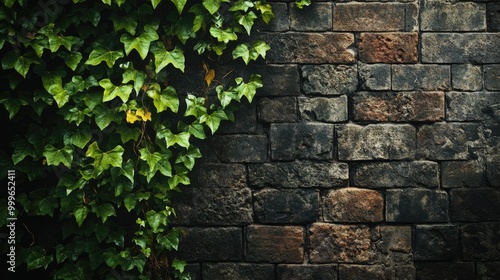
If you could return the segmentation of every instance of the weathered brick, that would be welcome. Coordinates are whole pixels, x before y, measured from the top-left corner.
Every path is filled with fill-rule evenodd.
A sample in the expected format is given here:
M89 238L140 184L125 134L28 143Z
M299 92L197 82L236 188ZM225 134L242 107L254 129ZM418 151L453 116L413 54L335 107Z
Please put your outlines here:
M332 159L333 155L333 146L334 126L330 124L297 123L295 124L271 124L270 135L271 159L276 160L312 159Z
M422 33L421 42L422 63L500 63L500 52L498 52L498 45L500 45L500 33Z
M433 122L443 120L445 115L445 96L443 92L356 92L350 96L351 100L353 120L358 121L370 121L385 122L389 121L394 122Z
M461 228L461 235L463 259L467 261L492 260L496 260L500 259L500 250L498 250L498 244L500 244L500 223L479 223L463 225Z
M351 64L355 62L355 53L351 49L354 43L354 35L349 33L307 33L290 32L286 33L261 33L254 38L267 41L271 48L266 55L266 62L271 63L296 63L317 64L324 63Z
M384 200L382 196L379 192L373 190L354 188L350 187L341 189L329 191L323 199L323 218L325 222L379 222L383 220L383 215Z
M466 221L470 222L479 221L496 221L500 220L500 190L493 188L481 188L477 189L452 189L450 192L451 199L450 203L451 217L452 221Z
M281 97L277 98L264 98L260 99L258 107L259 111L259 119L264 122L271 122L275 123L280 122L295 122L297 119L296 106L297 108L297 102L295 97Z
M436 90L446 90L450 89L450 67L445 65L423 65L420 64L416 65L392 65L392 89L397 91L406 90L404 91L413 90L427 90L431 91Z
M202 280L201 269L201 265L198 263L188 263L184 268L191 278L191 280Z
M417 20L418 15L417 10L417 6L413 4L391 3L338 3L334 5L333 14L333 31L415 31L418 25Z
M187 233L180 238L178 257L190 262L197 261L239 261L243 259L242 236L242 229L237 227L215 228L205 228L196 227L192 228L179 228Z
M390 124L370 125L364 126L348 124L340 127L337 131L338 145L338 154L339 160L361 160L384 159L389 159L393 160L400 159L411 159L414 155L416 144L415 136L416 132L415 128L410 125L396 125Z
M486 28L486 21L485 4L480 4L469 2L454 2L456 3L445 2L441 0L425 0L420 13L420 29L423 31L484 31Z
M418 33L414 32L409 33L363 33L360 35L359 52L359 58L362 62L371 63L416 63L418 60L417 45L418 47Z
M277 224L290 223L295 224L312 222L318 219L319 213L319 193L317 190L309 189L264 189L254 193L254 213L258 222L263 223Z
M489 262L477 262L476 271L476 279L486 279L491 280L496 279L500 279L500 261L491 261Z
M438 190L416 189L392 189L386 191L386 219L390 222L401 222L405 223L416 222L447 222L449 218L448 215L448 196L446 192Z
M490 2L491 3L487 3L486 9L487 13L487 30L492 32L496 32L500 31L500 3Z
M439 167L437 163L428 161L404 161L402 162L373 162L356 164L352 166L352 176L353 184L358 187L379 188L404 187L416 187L437 188L439 185Z
M494 154L486 159L486 171L487 179L490 185L494 187L500 187L500 154L499 156L497 152L496 157Z
M297 226L272 226L252 225L247 227L246 231L247 241L246 260L251 262L292 263L303 263L304 245L304 228Z
M228 263L203 263L202 267L202 271L203 279L208 280L265 280L274 279L275 275L275 269L273 264Z
M253 73L261 75L262 82L264 86L257 91L257 96L296 96L300 94L300 77L298 67L294 65L285 65L267 64L265 65L250 65L241 69L238 73L240 76L245 77L245 81L247 81L249 74Z
M451 262L416 262L417 276L417 280L467 280L474 279L474 263L470 262L461 263Z
M255 30L269 31L280 32L289 31L290 22L289 18L290 16L288 7L288 3L276 2L269 2L270 6L271 5L274 17L267 25L264 21L258 20L254 22L254 26Z
M318 95L340 95L352 93L357 89L358 82L357 75L357 65L307 65L301 67L301 75L303 80L302 85L302 89L305 94Z
M380 265L364 265L351 264L347 265L339 265L339 279L346 280L353 280L374 279L380 279L382 280L387 279L384 266Z
M277 279L280 280L337 280L338 265L334 264L316 265L307 264L307 265L281 264L277 266Z
M204 163L197 165L190 176L192 185L196 187L205 188L242 188L246 186L246 170L244 165L240 164L227 164Z
M456 260L459 256L459 227L452 225L417 225L415 232L414 260L419 261L448 261Z
M479 66L468 64L453 64L451 70L452 68L452 86L454 90L474 91L481 90L483 86L483 82L481 70L481 67Z
M446 92L447 116L447 120L452 121L478 121L490 119L494 119L497 111L500 111L500 92Z
M371 258L371 233L369 228L365 226L351 225L344 225L321 223L313 223L309 229L310 259L310 263L319 263L344 262L368 263Z
M422 157L433 160L464 160L471 159L473 156L474 150L481 146L479 131L479 125L471 123L436 123L432 125L425 125L420 128L417 134L418 154Z
M331 122L330 123L348 121L348 102L346 94L338 97L324 98L320 97L316 98L304 98L306 97L299 98L299 106L300 116L302 120L309 121Z
M300 31L328 31L332 29L332 4L328 2L312 2L310 5L301 9L297 8L295 4L290 4L290 26L291 30Z
M330 187L340 187L348 185L349 173L348 165L346 163L326 162L319 163L311 162L291 162L289 163L275 163L253 164L248 166L249 182L250 185L259 187L268 186L287 188L306 188L317 187L321 188Z
M388 278L390 279L403 280L416 280L416 269L414 265L410 265L405 265L395 266L394 269L394 274L393 278Z
M220 126L217 132L219 134L233 134L242 133L246 134L251 133L255 133L258 127L256 113L256 104L254 103L250 104L245 100L241 102L239 109L234 112L234 122L229 121L225 121L221 122Z
M210 153L205 153L210 161L229 162L264 162L267 158L267 145L268 143L266 135L228 135L226 136L214 136L208 148L210 149Z
M412 249L412 230L411 226L379 226L375 228L375 236L374 243L376 250L383 254L387 255L391 253L397 252L404 253L411 253Z
M483 163L477 160L473 160L469 161L446 161L441 163L441 172L442 184L443 188L456 188L467 187L474 188L482 186L484 183L484 169Z
M369 90L391 90L391 66L386 64L368 64L358 63L359 75L359 82L362 89Z
M484 75L485 79L484 84L485 82L485 88L488 90L500 90L500 64L495 64L497 65L484 65Z

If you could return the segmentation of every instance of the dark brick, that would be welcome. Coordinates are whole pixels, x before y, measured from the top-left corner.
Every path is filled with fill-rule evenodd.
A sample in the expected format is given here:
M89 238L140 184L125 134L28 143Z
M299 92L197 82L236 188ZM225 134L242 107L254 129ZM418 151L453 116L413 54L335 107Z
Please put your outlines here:
M239 109L234 112L234 122L230 121L225 121L221 122L220 126L216 134L221 134L252 133L256 133L258 127L256 113L256 104L254 103L250 104L245 100L241 102Z
M411 253L412 249L412 228L409 226L379 226L375 228L376 233L374 234L376 237L374 241L375 248L381 253L385 255L396 252L405 253Z
M476 3L466 2L449 3L437 0L426 0L423 5L420 13L421 17L420 22L421 24L420 29L423 31L430 31L434 32L439 31L484 31L486 28L485 5Z
M299 265L281 264L277 266L277 279L280 280L337 280L338 266L334 264L318 265L313 265L309 264L305 265Z
M416 63L418 60L417 45L418 47L418 33L413 32L409 33L363 33L360 35L359 52L359 58L362 62L371 63Z
M469 280L474 279L474 263L466 263L444 262L416 262L417 276L417 280Z
M416 280L416 269L414 265L402 265L394 267L394 277L391 279L400 280Z
M301 75L303 80L302 85L302 89L305 94L316 95L340 95L352 93L357 89L358 84L357 69L357 65L307 65L301 67Z
M328 31L332 29L332 4L327 2L312 2L310 6L305 7L302 9L297 8L295 4L290 4L290 29L297 31Z
M491 3L487 3L486 9L487 13L487 27L488 31L495 32L496 32L500 31L500 3L490 2Z
M344 280L353 280L374 279L383 280L387 279L386 277L385 270L384 266L380 265L361 265L352 264L348 265L339 265L339 279Z
M274 279L275 275L275 270L274 265L270 264L262 264L240 263L204 263L202 267L202 274L204 280L267 280Z
M441 172L442 184L443 188L454 188L467 187L474 188L482 186L484 183L483 177L485 168L481 162L477 160L470 161L450 161L442 162L441 167Z
M454 221L496 221L500 220L500 190L492 188L481 188L477 189L453 189L450 191L451 199L450 205L451 211L451 219Z
M412 159L414 155L416 143L415 138L416 131L414 127L410 125L401 125L385 124L361 126L352 124L348 124L340 127L337 131L338 145L338 154L339 160L362 160L385 159L397 160L398 159Z
M201 269L201 265L198 263L188 263L185 267L185 272L187 272L191 278L191 280L202 280Z
M496 64L498 65L484 65L485 88L488 90L500 90L500 64Z
M210 161L231 162L237 163L238 162L263 162L267 160L267 145L268 143L266 135L228 135L226 136L214 136L208 148L210 149L210 153L207 153Z
M500 157L497 152L496 156L490 154L491 156L487 158L486 163L486 171L487 179L489 183L492 187L500 187Z
M406 161L402 162L384 162L360 163L352 166L353 173L352 171L353 184L358 187L379 188L404 187L420 187L435 188L439 186L439 167L437 163L428 161Z
M482 76L481 67L476 65L466 64L454 64L451 66L452 72L452 85L453 89L457 90L472 91L477 91L482 89L483 85L483 80Z
M297 124L271 124L270 134L271 148L271 159L276 160L312 159L332 159L333 155L333 146L334 126L329 124L295 123Z
M459 230L457 226L447 225L417 225L415 232L414 261L449 261L456 260L459 255Z
M264 189L254 193L254 211L257 221L261 223L276 224L290 223L295 224L311 222L317 220L319 213L319 193L317 190L307 189L286 189L282 190L274 189Z
M394 189L386 191L386 218L388 222L401 222L406 223L417 222L447 222L449 218L448 215L448 196L446 192L438 190L416 189Z
M255 21L254 30L270 31L279 32L288 31L290 23L289 18L289 11L287 3L277 2L272 3L268 3L271 5L274 17L268 24L260 20Z
M237 227L219 228L204 228L197 227L193 228L179 228L187 234L181 237L179 248L178 257L187 261L237 261L242 260L243 256L242 239L242 229Z
M500 109L500 92L446 92L447 116L447 120L452 121L478 121L490 119L494 119L496 111Z
M479 262L477 263L476 274L476 279L487 280L491 280L500 279L500 261L492 261L490 262Z
M210 188L241 188L246 187L246 170L244 165L240 164L226 164L206 163L196 165L191 176L190 175L192 185L197 187Z
M393 92L355 92L351 97L353 120L357 121L396 122L434 122L443 120L445 115L444 104L445 96L443 92L401 92L397 93Z
M435 91L436 90L446 90L450 89L450 67L446 65L423 65L420 64L416 65L392 65L392 90L402 91L417 90Z
M250 185L260 187L267 186L287 188L296 188L300 187L304 188L317 187L323 188L328 187L339 187L347 185L349 177L349 171L347 163L328 163L324 162L320 163L306 162L292 162L290 163L275 163L253 164L248 166L249 174L249 181Z
M279 65L267 64L265 65L249 65L248 68L241 68L239 75L247 77L251 73L260 74L264 86L258 90L256 95L257 97L264 96L296 96L300 94L300 79L298 67L293 65Z
M500 223L496 223L481 223L469 224L462 226L461 231L462 251L463 259L468 261L491 260L500 260L500 251L498 247L500 243Z
M369 90L391 90L391 66L386 64L366 64L358 63L359 75L359 81L362 89Z
M323 218L325 222L381 222L383 219L383 214L384 200L382 196L379 192L372 190L353 188L352 187L329 191L323 198Z
M295 97L280 97L276 98L263 98L259 100L259 106L258 104L259 112L259 119L263 122L271 122L275 123L280 122L295 122L297 119L297 114L296 110L297 106L297 102Z
M331 123L347 121L348 119L348 102L346 94L338 97L324 98L320 97L314 98L299 97L299 106L300 116L302 120L308 121L312 121L327 122Z
M304 228L297 226L272 226L252 225L247 227L247 241L246 260L252 262L262 262L281 263L285 262L290 263L303 263L304 245Z

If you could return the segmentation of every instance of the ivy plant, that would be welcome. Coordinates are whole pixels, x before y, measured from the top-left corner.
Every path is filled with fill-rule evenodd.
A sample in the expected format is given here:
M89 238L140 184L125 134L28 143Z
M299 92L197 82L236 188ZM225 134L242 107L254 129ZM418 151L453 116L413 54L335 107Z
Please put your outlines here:
M14 129L11 145L0 150L1 177L5 179L8 170L15 170L17 186L15 195L18 223L16 241L16 269L49 271L52 279L121 279L128 277L143 279L189 279L184 262L170 252L178 249L181 232L170 224L175 212L170 202L173 193L190 184L189 173L202 155L196 143L217 131L222 121L233 119L234 105L245 99L251 102L258 88L262 87L261 76L237 77L226 83L217 78L224 75L217 66L221 60L240 60L246 63L265 57L269 44L249 39L257 19L267 23L273 18L272 7L263 0L101 0L53 0L46 3L24 0L3 0L0 6L0 31L1 73L0 101ZM47 223L55 240L45 243L39 240L37 223ZM198 85L199 91L186 91L173 81L182 76L190 83ZM9 212L2 210L0 225L5 226ZM300 0L296 6L306 6L310 1ZM199 70L201 75L192 75L187 69ZM7 205L7 199L1 199L3 205Z

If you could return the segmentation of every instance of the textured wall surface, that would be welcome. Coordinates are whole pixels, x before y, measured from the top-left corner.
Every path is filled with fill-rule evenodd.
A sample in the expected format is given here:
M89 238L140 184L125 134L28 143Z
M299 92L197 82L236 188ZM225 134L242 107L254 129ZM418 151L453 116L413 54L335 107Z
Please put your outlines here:
M398 0L318 1L300 11L291 2L272 1L276 17L270 26L261 26L257 37L268 40L272 48L265 60L252 69L262 74L265 85L251 105L244 105L234 124L226 124L205 149L203 161L192 178L193 186L185 189L176 202L179 215L175 222L188 233L181 241L179 257L188 260L193 279L216 280L284 280L439 279L500 279L500 1L403 0L399 1Z

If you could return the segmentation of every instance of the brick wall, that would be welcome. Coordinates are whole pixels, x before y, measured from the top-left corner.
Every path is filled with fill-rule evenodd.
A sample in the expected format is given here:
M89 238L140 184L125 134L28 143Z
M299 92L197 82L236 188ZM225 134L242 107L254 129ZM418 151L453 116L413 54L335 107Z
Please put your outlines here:
M276 17L270 26L262 26L257 37L265 39L273 46L264 63L253 66L252 70L262 74L265 85L252 105L246 104L236 117L236 123L225 125L205 149L203 161L192 178L193 186L186 189L175 201L179 215L175 222L188 233L181 241L179 257L188 260L193 279L269 280L432 279L500 279L500 1L399 0L338 1L317 1L300 12L291 2L272 1Z

